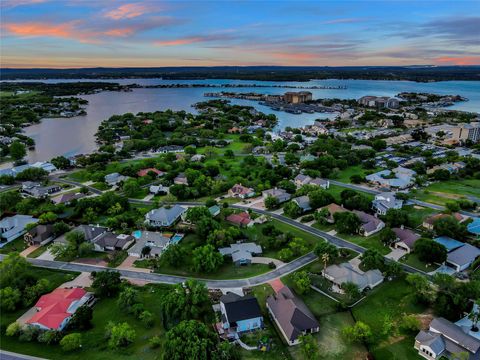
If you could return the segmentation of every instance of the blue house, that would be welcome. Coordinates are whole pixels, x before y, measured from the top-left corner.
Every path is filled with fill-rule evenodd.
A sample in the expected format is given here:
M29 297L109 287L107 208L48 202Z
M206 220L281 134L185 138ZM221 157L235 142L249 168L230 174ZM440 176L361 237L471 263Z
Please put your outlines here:
M220 298L221 321L223 329L228 337L234 337L243 332L254 331L263 327L263 318L260 307L256 298L252 295L242 296L229 292Z

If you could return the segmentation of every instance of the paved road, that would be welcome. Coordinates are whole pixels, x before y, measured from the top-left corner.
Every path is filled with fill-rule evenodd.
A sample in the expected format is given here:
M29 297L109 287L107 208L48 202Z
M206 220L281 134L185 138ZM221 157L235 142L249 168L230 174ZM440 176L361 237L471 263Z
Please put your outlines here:
M42 358L21 354L15 353L3 350L0 350L0 360L44 360L46 359Z
M275 279L286 275L316 260L316 254L309 253L288 263L281 267L264 274L244 279L221 280L197 279L206 283L207 287L216 289L221 288L235 288L259 285L263 284ZM45 268L69 271L82 272L104 271L110 268L98 266L64 262L58 261L43 260L32 258L26 258L32 265ZM185 281L189 278L185 277L164 274L152 273L148 273L131 270L115 269L124 277L139 280L147 281L156 283L177 284ZM0 262L7 256L0 254Z
M360 185L345 183L339 181L333 180L329 180L331 184L332 184L350 189L364 192L375 195L381 192L380 190L370 188ZM430 203L414 199L409 199L407 203L417 205L428 208L441 211L445 210L445 207L440 205ZM467 211L461 210L459 212L464 215L469 216L476 217L480 214Z

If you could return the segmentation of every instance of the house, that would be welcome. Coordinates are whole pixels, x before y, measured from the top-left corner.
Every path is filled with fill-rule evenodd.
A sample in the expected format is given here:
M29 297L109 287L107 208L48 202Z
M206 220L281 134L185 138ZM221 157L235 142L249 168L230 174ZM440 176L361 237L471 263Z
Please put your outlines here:
M168 247L171 242L171 238L163 235L162 233L142 230L143 231L137 231L133 233L136 239L135 245L128 249L128 255L131 256L141 258L142 256L142 249L145 247L149 247L150 251L147 256L150 257L159 257L164 250Z
M319 324L312 313L301 299L297 297L289 287L285 286L276 293L267 298L266 304L268 311L289 346L299 344L299 336L306 334L315 333L319 331Z
M10 242L11 241L22 235L26 232L26 224L36 223L40 220L28 215L17 215L19 214L13 216L4 218L0 222L0 233L2 241Z
M361 222L362 223L360 227L359 233L364 236L367 237L381 230L385 227L385 223L376 217L372 215L366 213L362 211L354 210L353 212L357 215Z
M314 178L309 183L309 185L313 185L318 186L326 190L327 189L329 188L330 184L329 180L328 179Z
M357 285L359 290L362 291L366 289L371 289L383 282L384 277L378 269L370 270L363 272L355 268L349 263L341 263L343 264L329 266L324 270L322 272L323 276L335 285L337 292L343 293L342 284L349 282Z
M166 154L167 153L182 153L184 152L184 148L182 146L174 145L170 145L168 146L164 146L157 149L157 152L160 153Z
M456 220L461 223L467 219L468 218L459 213L455 212L456 213L448 214L441 213L433 215L432 215L424 219L422 226L427 229L432 230L433 230L434 226L434 224L437 220L445 218L452 217Z
M413 170L401 167L398 167L391 170L383 170L366 176L366 180L376 185L381 187L402 189L406 189L414 184L414 177L417 173Z
M299 206L303 213L304 212L311 210L311 208L308 195L304 195L304 196L297 197L292 199L293 202Z
M237 334L254 331L263 327L263 318L260 307L256 298L251 295L241 296L232 292L228 292L221 296L220 301L221 321L223 330L227 333L227 337L237 338Z
M107 232L108 228L102 226L88 225L79 225L72 231L77 231L83 233L84 237L87 242L92 242L92 243L103 234Z
M193 155L190 159L190 161L195 162L200 162L204 160L205 159L205 155L200 154L197 154Z
M54 237L53 224L38 224L38 225L26 233L25 232L24 238L25 242L30 245L42 245L46 244L51 241Z
M184 173L180 173L173 179L173 183L179 185L187 185L188 187L188 180L185 174Z
M413 251L415 242L421 237L417 234L411 230L407 229L404 229L403 226L400 228L392 228L392 230L396 235L396 241L394 245L395 248L404 250L408 253L412 252Z
M328 222L333 224L334 222L334 214L340 212L348 212L350 211L341 206L334 203L332 203L330 204L325 206L318 209L317 211L321 211L324 209L326 209L328 211L328 215L326 219L327 221Z
M473 360L474 359L480 359L480 340L467 333L459 326L443 318L434 318L431 322L428 330L421 330L415 338L414 348L417 350L419 355L429 360L444 358L457 359L458 354L467 353L465 359Z
M286 190L277 188L273 188L275 189L271 189L262 191L262 195L265 200L268 197L273 197L278 200L277 201L278 203L282 203L287 201L290 200L291 196Z
M164 175L164 172L161 171L155 168L145 168L147 169L142 169L137 172L137 176L142 177L146 176L150 173L153 173L157 176L155 177L160 177Z
M161 185L151 185L149 188L149 192L152 194L156 195L161 194L167 194L169 191L169 187Z
M374 200L372 202L372 207L375 212L380 215L385 215L389 209L401 209L403 205L403 200L396 199L395 192L383 192L376 195Z
M462 246L448 253L447 256L446 265L452 268L457 272L463 271L469 268L472 264L480 255L480 249L465 242Z
M248 212L241 212L241 213L234 214L236 213L230 215L226 217L226 221L239 226L246 226L248 227L253 225L253 222Z
M297 187L300 187L305 185L309 183L312 179L310 176L302 174L298 174L294 179L294 182Z
M67 194L58 195L52 198L53 203L57 204L61 204L70 205L74 200L78 200L82 198L86 197L86 195L81 193L65 193Z
M126 176L121 175L118 173L112 173L110 174L109 174L104 177L105 183L106 183L110 186L115 186L124 181L128 179L128 177Z
M175 205L167 207L168 206L164 206L158 209L154 209L150 211L146 214L146 222L149 226L156 227L168 227L173 225L181 216L187 209L181 206L175 204Z
M80 306L91 305L93 301L93 294L87 292L81 288L72 288L68 289L62 288L58 288L48 294L42 295L34 306L34 308L37 312L24 323L34 326L36 326L44 330L55 330L59 331L63 330Z
M252 257L257 255L262 254L262 250L261 246L251 242L247 243L241 243L231 244L229 247L221 248L218 251L224 256L231 256L233 262L236 266L250 264L252 261Z
M446 248L447 252L450 252L459 248L463 246L465 244L464 243L451 238L447 236L442 236L434 238L434 241L441 245L442 245Z
M95 251L101 251L99 252L110 251L117 251L124 250L128 248L135 242L135 238L130 235L122 234L118 235L111 232L104 232L93 241Z
M297 187L297 188L308 184L309 185L313 185L318 186L324 189L328 189L330 184L329 180L327 180L319 178L312 178L309 176L301 174L299 174L295 177L294 182Z
M427 174L433 174L435 171L440 170L445 170L452 174L456 173L460 170L464 169L467 165L463 162L459 161L459 162L452 163L448 163L434 166L426 171Z
M22 185L21 192L26 195L29 196L36 198L44 198L46 197L50 194L61 191L61 186L57 185L42 186L41 184L35 182L27 181L22 183Z
M243 199L252 197L255 195L255 191L252 188L246 187L241 184L235 184L228 192L228 194L232 197L238 197Z
M217 205L215 205L208 208L208 209L210 213L213 217L215 217L219 215L221 211L220 207Z

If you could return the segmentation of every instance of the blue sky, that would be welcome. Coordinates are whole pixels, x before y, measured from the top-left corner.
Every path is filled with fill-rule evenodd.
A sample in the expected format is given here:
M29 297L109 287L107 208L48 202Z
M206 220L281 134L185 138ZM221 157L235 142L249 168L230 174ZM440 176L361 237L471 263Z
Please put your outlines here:
M274 65L356 66L365 65L459 64L463 65L480 64L480 1L230 1L176 1L146 0L142 1L100 0L1 0L1 67L31 67L154 66Z

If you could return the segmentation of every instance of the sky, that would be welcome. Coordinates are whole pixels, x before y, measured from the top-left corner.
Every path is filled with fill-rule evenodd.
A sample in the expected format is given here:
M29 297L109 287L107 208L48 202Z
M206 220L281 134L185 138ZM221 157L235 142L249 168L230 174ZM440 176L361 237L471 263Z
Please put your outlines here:
M87 0L0 0L0 67L29 68L33 67L62 68L95 67L215 66L230 65L345 66L412 65L467 65L480 64L480 1L435 0L399 1L341 1L237 1Z

